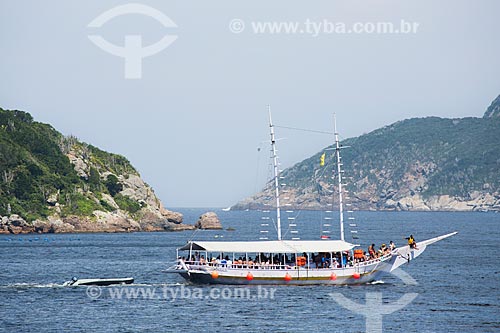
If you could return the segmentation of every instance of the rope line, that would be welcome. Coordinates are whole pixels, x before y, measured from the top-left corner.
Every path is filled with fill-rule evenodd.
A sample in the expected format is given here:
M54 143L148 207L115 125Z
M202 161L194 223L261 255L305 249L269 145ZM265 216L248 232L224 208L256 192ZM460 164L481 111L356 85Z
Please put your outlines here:
M302 131L315 133L333 135L334 133L332 132L323 131L308 129L300 128L284 126L274 125L274 127L286 129Z

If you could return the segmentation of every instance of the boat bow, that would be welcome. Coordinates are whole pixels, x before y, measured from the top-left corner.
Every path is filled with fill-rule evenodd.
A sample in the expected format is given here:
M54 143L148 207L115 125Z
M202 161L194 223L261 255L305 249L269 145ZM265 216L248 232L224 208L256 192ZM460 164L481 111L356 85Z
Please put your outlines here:
M423 253L428 245L429 245L457 234L457 232L453 232L448 234L440 236L426 240L418 242L416 248L410 248L409 245L397 248L396 251L395 259L390 267L389 272L391 272L402 265L407 263L414 259Z

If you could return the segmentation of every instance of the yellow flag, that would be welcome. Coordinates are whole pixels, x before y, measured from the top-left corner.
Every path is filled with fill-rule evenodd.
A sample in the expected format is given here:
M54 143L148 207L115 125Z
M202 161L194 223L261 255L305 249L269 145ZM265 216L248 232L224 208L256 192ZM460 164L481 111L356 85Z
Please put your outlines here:
M320 158L320 166L324 166L325 162L325 154L327 153L323 153Z

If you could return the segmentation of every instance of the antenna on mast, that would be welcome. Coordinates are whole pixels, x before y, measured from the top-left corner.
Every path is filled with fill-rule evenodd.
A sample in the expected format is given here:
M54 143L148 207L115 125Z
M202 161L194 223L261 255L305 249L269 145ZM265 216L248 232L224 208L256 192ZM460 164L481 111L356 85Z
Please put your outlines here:
M274 170L274 178L276 202L277 227L277 232L278 240L281 240L281 220L280 211L279 188L279 173L277 156L276 149L276 143L274 130L274 126L272 122L271 110L270 105L267 106L269 115L270 133L271 139L272 155Z
M335 146L337 162L338 184L339 204L340 226L340 238L343 242L345 240L344 233L344 229L343 206L343 199L342 184L341 161L340 152L341 146L340 148L339 138L337 130L336 120L336 116L335 112L333 116L334 120L334 128L335 142Z

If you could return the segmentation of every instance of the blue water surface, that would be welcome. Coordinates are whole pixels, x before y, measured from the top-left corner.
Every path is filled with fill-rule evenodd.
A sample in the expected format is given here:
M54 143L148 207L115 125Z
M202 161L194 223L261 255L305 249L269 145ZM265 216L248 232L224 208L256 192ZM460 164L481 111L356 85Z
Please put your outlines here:
M380 284L356 286L276 286L272 297L205 297L216 288L230 294L237 287L192 286L185 284L181 277L163 272L175 259L176 249L190 239L203 240L255 240L259 238L261 213L256 211L216 211L225 228L232 227L236 231L191 231L171 233L86 234L0 235L1 266L0 271L0 332L150 332L197 331L216 332L227 331L250 332L366 332L366 317L357 311L352 312L339 305L330 294L340 294L362 306L371 294L382 294L383 306L393 304L406 294L419 294L409 305L383 317L383 330L398 332L500 332L500 266L496 248L500 234L500 214L491 213L399 212L355 212L359 240L352 240L348 235L345 240L356 242L365 248L373 242L378 246L391 240L400 245L405 243L404 237L412 233L418 241L455 231L458 235L429 246L424 255L402 268L417 284L397 276L386 276ZM155 297L112 298L109 293L111 287L101 288L99 297L89 297L87 287L62 288L62 283L74 276L85 278L108 277L135 277L134 285L114 288L131 289L148 288L156 292ZM301 239L319 239L323 212L303 211L296 218ZM187 223L193 223L206 209L181 209ZM168 298L162 292L167 289L172 293L183 291L186 297ZM202 293L202 297L187 297L192 292ZM257 287L251 287L252 296L258 293ZM333 221L333 232L338 235L338 228ZM290 238L285 226L283 234ZM351 234L346 225L346 235Z

